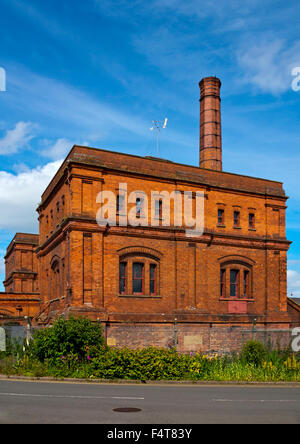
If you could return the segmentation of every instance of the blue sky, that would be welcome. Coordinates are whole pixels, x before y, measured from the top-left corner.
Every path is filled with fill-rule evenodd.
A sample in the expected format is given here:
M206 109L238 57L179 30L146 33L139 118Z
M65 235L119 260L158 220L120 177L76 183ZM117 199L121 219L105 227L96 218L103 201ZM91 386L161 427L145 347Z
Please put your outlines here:
M1 0L0 29L0 66L6 70L6 91L0 93L0 256L4 255L6 247L16 231L38 232L35 209L42 193L66 154L74 143L141 155L156 155L154 135L149 130L153 120L168 117L168 127L161 132L159 155L177 162L198 165L199 81L204 76L216 75L222 82L223 170L232 172L282 181L289 197L287 215L287 238L293 241L288 256L289 293L300 296L300 190L298 183L300 160L300 91L293 90L291 70L300 65L300 42L299 31L300 5L298 1L254 0L221 0L217 2L205 0L131 0L41 1ZM0 260L0 279L4 279L4 262Z

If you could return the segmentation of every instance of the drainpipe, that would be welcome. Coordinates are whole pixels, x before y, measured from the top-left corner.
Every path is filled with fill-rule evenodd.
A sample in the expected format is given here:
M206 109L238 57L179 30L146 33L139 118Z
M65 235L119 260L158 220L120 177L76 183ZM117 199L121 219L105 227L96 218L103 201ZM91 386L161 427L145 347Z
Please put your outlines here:
M256 339L256 334L255 336L256 330L257 317L256 319L255 317L253 321L252 334L252 339L256 340L254 339ZM253 336L254 334L254 338Z
M178 333L177 318L175 318L174 321L174 343L176 351L177 351L178 337Z

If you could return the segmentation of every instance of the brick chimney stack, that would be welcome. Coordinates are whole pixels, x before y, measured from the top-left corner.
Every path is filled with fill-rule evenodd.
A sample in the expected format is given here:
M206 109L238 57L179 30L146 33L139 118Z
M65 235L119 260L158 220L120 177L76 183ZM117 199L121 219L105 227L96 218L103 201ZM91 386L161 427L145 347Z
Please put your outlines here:
M199 82L200 92L200 167L203 168L222 171L222 151L221 128L221 103L220 93L221 81L215 77L206 77Z

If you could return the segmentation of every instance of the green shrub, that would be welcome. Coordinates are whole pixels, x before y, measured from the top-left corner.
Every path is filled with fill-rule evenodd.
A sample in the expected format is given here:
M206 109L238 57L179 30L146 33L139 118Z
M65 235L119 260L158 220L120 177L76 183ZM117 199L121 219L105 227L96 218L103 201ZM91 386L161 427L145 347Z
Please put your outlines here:
M126 379L153 380L165 379L170 380L183 379L187 375L191 373L190 364L190 358L186 355L180 355L173 349L160 349L152 347L148 347L140 350L109 348L91 360L90 367L93 376L98 378L113 379L117 379L122 378Z
M263 344L261 342L253 340L250 340L243 346L241 356L242 361L246 362L248 364L253 364L254 366L258 366L262 364L265 358L267 353L265 348Z
M102 333L101 325L92 323L89 319L72 317L66 321L62 316L56 320L52 326L35 331L33 335L33 339L29 347L28 353L31 359L36 359L41 362L48 361L51 365L58 364L63 361L72 362L86 360L98 353L99 349L104 346L104 339Z

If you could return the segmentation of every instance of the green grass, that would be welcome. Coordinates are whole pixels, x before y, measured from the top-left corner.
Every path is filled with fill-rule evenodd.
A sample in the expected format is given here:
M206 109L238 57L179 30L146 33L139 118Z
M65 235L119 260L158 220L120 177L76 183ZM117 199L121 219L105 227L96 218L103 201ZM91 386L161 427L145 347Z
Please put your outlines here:
M57 378L102 379L161 380L223 381L253 382L300 381L300 357L287 352L274 352L266 354L260 363L247 362L242 355L209 357L200 353L194 355L186 354L179 354L174 350L158 349L151 347L140 350L103 348L91 358L78 360L74 355L61 357L55 364L46 360L42 362L31 358L27 353L18 358L12 355L7 356L0 360L0 373L7 375L20 375L32 377L41 377L45 376Z

